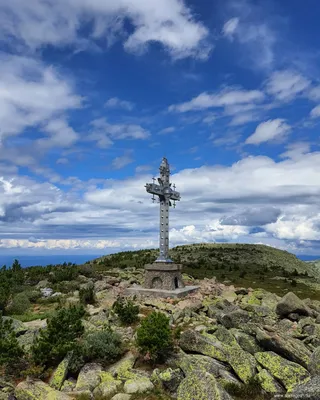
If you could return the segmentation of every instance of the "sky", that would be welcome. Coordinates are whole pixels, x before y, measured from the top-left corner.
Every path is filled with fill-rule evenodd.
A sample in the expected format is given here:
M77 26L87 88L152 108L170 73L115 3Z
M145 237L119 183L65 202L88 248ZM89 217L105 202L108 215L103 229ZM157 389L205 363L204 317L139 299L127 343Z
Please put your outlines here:
M181 201L170 213L170 245L204 242L233 242L266 244L298 254L320 255L320 154L319 150L320 94L319 2L315 0L268 0L39 0L0 0L0 254L100 254L158 246L158 204L154 204L143 186L158 174L162 156L167 157L171 166L172 179L181 195Z

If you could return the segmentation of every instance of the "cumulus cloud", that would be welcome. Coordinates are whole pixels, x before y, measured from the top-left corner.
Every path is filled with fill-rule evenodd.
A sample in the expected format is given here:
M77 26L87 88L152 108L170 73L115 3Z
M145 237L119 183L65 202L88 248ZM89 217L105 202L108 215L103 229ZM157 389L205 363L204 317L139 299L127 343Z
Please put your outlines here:
M273 96L280 101L290 101L300 94L307 90L311 84L311 81L299 73L295 71L289 70L285 70L281 71L277 71L273 73L266 83L266 89L267 93Z
M132 111L134 107L134 103L128 101L122 100L116 97L112 97L114 98L110 98L105 104L105 107L108 108L121 108L130 111Z
M112 168L117 170L120 169L121 169L130 164L135 160L128 154L121 156L115 158L112 162Z
M223 35L231 39L233 39L233 37L239 25L239 18L235 17L233 18L232 18L225 23L223 27Z
M170 106L169 111L179 112L183 113L188 111L203 110L216 107L222 107L252 103L259 102L264 99L264 95L261 91L257 90L246 90L238 88L227 88L215 93L211 93L204 92L199 95L191 100L187 102Z
M106 148L112 145L114 140L133 139L137 139L142 140L146 139L150 137L150 133L145 129L139 125L135 124L112 124L108 122L105 118L100 118L90 122L93 128L90 134L86 136L86 140L96 142L98 147L102 148Z
M158 133L161 134L165 134L172 133L176 131L176 128L171 126L172 127L168 127L163 129Z
M184 1L176 0L147 0L107 0L93 0L89 2L84 0L15 0L0 3L0 39L7 41L10 37L13 46L22 45L32 50L40 49L48 45L59 46L74 45L79 49L89 47L91 42L97 39L105 39L107 45L111 45L117 40L122 40L125 49L132 52L139 52L144 51L149 43L158 41L175 58L181 58L191 56L202 58L206 58L210 49L206 41L208 34L207 28L195 19ZM89 34L84 36L83 26L91 28ZM127 21L131 23L131 28L127 29Z
M229 240L254 243L260 241L288 249L297 249L297 240L318 240L320 228L318 199L320 195L320 169L313 167L320 164L320 152L308 152L302 157L286 158L278 162L266 157L246 157L230 166L204 166L200 168L182 170L171 176L181 194L182 199L171 213L171 245L190 242ZM72 187L66 193L53 184L36 182L29 178L0 178L0 219L2 248L16 243L17 248L29 248L39 242L41 247L53 249L96 248L96 241L115 241L119 248L138 248L146 246L156 247L158 243L157 223L158 219L158 205L152 203L144 188L145 183L151 181L152 175L142 173L133 177L121 180L111 179L84 181L77 179L69 182ZM257 235L251 233L256 227L263 228ZM30 236L34 238L30 246L29 242ZM18 242L7 242L13 238Z
M71 82L64 78L52 67L44 65L41 61L24 57L0 54L0 72L1 76L0 87L0 118L1 122L0 133L0 141L12 135L16 135L22 133L25 128L38 125L45 121L49 121L48 126L53 126L54 122L49 122L65 111L81 107L82 103L82 98L74 93Z
M246 139L245 144L251 144L258 145L262 143L276 140L277 141L282 140L290 132L291 128L283 119L275 119L273 120L269 120L258 125L254 133Z

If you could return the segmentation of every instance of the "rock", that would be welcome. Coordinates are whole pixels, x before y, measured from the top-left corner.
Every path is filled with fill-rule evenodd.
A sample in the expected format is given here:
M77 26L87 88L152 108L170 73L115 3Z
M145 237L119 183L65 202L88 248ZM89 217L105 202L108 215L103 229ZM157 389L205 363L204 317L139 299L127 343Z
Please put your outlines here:
M319 400L320 398L320 375L312 377L307 383L306 383L299 385L291 392L285 397L294 398L292 399L311 400Z
M94 394L94 398L97 398L107 400L111 399L120 389L122 385L122 382L118 380L113 379L111 375L110 374L110 379L108 380L103 381L99 386L95 388L93 394Z
M196 299L186 299L181 301L177 304L177 308L180 310L185 310L187 309L193 312L198 312L203 306L201 301Z
M113 396L111 400L129 400L133 397L129 394L121 393L119 393L114 396Z
M94 284L95 291L98 292L103 291L103 290L112 288L112 285L108 282L105 280L98 280L100 281L96 281Z
M276 307L276 312L280 317L284 317L292 313L296 313L300 315L309 315L310 311L303 301L293 293L289 292L279 301Z
M100 364L90 363L92 364L87 364L81 369L79 374L78 377L75 390L78 391L85 391L87 390L92 391L100 384L101 380L100 374L102 370L102 368Z
M250 354L243 351L236 341L234 337L229 337L229 332L221 329L220 331L222 336L228 332L228 335L224 336L227 338L227 343L220 342L214 334L200 334L191 330L183 333L180 339L180 346L183 350L192 351L215 358L218 360L227 362L233 369L239 378L246 383L256 374L256 366L257 364L255 358Z
M306 368L308 367L309 361L311 354L310 350L300 341L296 339L290 337L276 332L265 332L263 329L257 328L256 338L258 342L264 349L273 351L294 362L300 364Z
M100 328L106 325L108 321L108 316L104 311L100 311L98 314L91 316L88 320L88 322Z
M249 292L250 291L246 288L237 288L235 291L236 294L239 295L247 295Z
M243 350L253 355L257 352L261 352L263 350L262 349L259 345L254 337L243 332L237 329L231 329L232 333L240 346Z
M72 392L76 385L76 380L72 379L67 379L69 380L65 380L60 390L63 392Z
M310 376L307 370L298 364L294 363L283 358L275 353L270 351L271 352L264 352L256 353L255 357L260 364L270 372L272 376L282 383L287 390L292 390L296 385L304 383L309 380Z
M171 368L165 369L167 370L161 372L158 376L164 387L166 389L170 392L176 392L177 389L184 377L180 369L178 369L172 370Z
M2 317L4 321L9 320L12 322L12 326L17 336L21 335L26 332L27 332L28 328L26 328L26 327L21 321L14 319L10 317L2 316L4 317Z
M266 391L268 393L274 394L279 393L284 393L285 391L284 389L273 377L266 369L262 369L256 376L257 379L260 384L262 389Z
M187 330L181 334L179 343L181 348L186 351L196 352L205 355L209 356L221 361L227 361L227 357L225 352L224 347L220 341L211 337L204 336L197 332L191 330Z
M70 352L58 366L51 377L50 384L51 387L57 390L60 390L66 378L68 372L69 364L71 360L72 356L72 352Z
M146 377L135 377L135 378L127 380L124 385L124 392L128 394L144 393L153 390L154 386L150 379Z
M195 371L190 373L182 382L179 386L177 394L177 400L232 400L228 393L219 385L214 376L206 372Z
M35 339L38 335L38 333L34 331L28 331L17 338L18 341L21 347L22 345L26 351L30 350L31 347Z
M70 397L66 394L58 391L52 388L41 380L32 380L20 382L17 386L15 390L15 395L18 400L49 400L47 399L54 400L70 400Z
M37 331L40 329L45 329L47 326L47 321L46 319L40 320L42 319L39 319L31 321L27 322L24 322L23 325L28 331Z
M43 280L39 281L37 285L36 284L36 288L38 288L38 289L47 287L49 283L50 282L46 279L47 280Z
M114 377L118 379L125 380L131 379L131 378L135 377L135 375L132 371L132 369L135 363L137 356L130 352L128 352L123 358L108 368L108 372Z
M320 377L320 347L317 347L311 356L308 368L309 372L310 370L311 375L319 375Z
M230 289L227 289L222 292L220 296L224 299L228 300L230 303L234 303L236 301L237 297L237 295L234 290Z
M40 291L42 295L42 296L46 298L51 296L53 294L53 290L52 288L44 287L46 288L41 288Z
M229 329L232 328L241 328L241 326L249 322L250 318L250 316L248 312L244 310L238 309L227 313L221 313L221 314L217 316L219 322L224 326Z

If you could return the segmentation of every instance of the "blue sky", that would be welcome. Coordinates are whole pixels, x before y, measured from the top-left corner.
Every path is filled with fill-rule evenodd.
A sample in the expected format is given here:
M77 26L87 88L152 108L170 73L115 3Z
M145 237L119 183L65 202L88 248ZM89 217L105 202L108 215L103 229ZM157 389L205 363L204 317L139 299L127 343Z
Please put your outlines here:
M91 254L158 246L158 205L152 204L144 186L157 172L162 157L167 156L172 168L172 178L181 194L182 200L171 214L171 244L219 241L268 244L299 254L319 254L320 232L320 164L319 141L320 104L320 58L318 17L320 5L313 1L208 0L188 1L168 0L12 0L0 0L0 245L2 254Z

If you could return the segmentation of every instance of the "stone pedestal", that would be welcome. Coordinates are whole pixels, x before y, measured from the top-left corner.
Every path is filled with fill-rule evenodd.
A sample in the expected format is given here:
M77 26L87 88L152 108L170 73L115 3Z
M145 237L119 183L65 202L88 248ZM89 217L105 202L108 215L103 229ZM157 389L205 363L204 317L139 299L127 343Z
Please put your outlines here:
M182 265L173 263L159 262L154 263L145 265L145 273L144 288L150 289L171 290L180 289L185 287L182 278Z
M196 286L185 286L182 277L182 265L168 262L155 262L155 263L145 265L145 275L144 286L134 286L127 289L127 294L132 295L139 295L151 297L176 298L183 297L195 291L199 288Z

